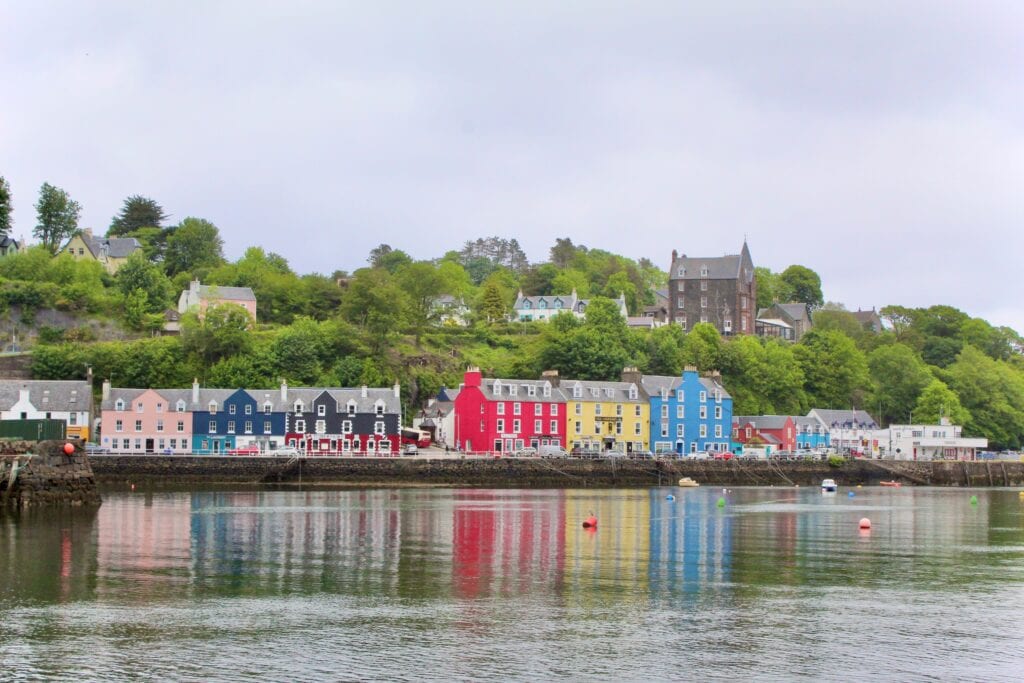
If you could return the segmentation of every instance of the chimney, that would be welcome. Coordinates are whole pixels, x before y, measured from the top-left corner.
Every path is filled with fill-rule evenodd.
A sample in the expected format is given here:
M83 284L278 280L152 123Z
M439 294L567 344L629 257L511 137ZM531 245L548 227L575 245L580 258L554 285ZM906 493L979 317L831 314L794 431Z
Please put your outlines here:
M192 404L199 404L199 383L197 378L194 378L192 386Z
M91 365L88 365L87 368L86 381L90 384L90 388L92 386L93 378L93 373Z
M197 280L191 280L189 286L190 292L194 293L198 293L200 285L200 280L196 279Z
M473 366L469 366L464 375L463 384L464 388L473 388L471 387L480 388L482 385L482 373L479 367Z
M102 400L106 401L110 399L111 385L109 379L103 380L102 389Z
M555 388L559 387L560 379L558 370L546 370L542 372L541 379L546 380Z
M25 403L29 403L30 397L29 399L30 392L29 388L24 384L19 391L19 402Z
M92 238L93 237L93 233L91 227L87 227L82 230L82 231L84 235L88 238Z
M280 400L282 403L286 403L288 399L287 400L288 387L286 379L282 378L280 388Z
M633 366L625 367L622 372L621 381L634 384L640 387L642 376L637 367Z
M398 381L396 381L393 387L394 397L396 398L400 398L400 385Z
M672 252L672 260L673 262L678 259L678 254L677 250L673 249Z
M368 394L367 387L367 385L362 385L361 390L361 397L363 398L367 398Z

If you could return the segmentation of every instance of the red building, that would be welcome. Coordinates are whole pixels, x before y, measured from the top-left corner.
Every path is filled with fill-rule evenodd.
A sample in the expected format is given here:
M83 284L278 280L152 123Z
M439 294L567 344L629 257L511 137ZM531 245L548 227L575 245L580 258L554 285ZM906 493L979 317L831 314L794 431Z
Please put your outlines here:
M455 400L454 434L457 449L467 452L513 453L525 447L556 446L564 447L566 427L566 399L558 386L559 379L556 371L545 372L541 380L484 379L479 368L470 368L465 372L463 385Z
M733 441L744 445L752 441L758 445L770 445L776 450L791 451L796 449L796 431L794 422L790 416L765 415L767 416L733 416Z

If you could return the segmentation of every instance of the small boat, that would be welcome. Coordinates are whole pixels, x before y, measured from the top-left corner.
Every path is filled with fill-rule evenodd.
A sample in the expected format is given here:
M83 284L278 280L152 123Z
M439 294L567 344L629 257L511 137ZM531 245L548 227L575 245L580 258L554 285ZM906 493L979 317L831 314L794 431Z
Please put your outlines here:
M699 487L700 484L689 477L684 477L678 481L678 487Z
M879 484L880 486L897 488L901 487L902 483L894 480L892 481L880 481Z
M821 484L822 492L836 492L838 488L836 482L832 479L824 479Z

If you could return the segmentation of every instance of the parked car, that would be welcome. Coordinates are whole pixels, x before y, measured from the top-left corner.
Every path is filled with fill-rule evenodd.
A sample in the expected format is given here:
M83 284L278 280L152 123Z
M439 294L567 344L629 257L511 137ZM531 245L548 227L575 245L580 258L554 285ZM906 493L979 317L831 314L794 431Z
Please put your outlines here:
M402 449L403 455L417 455L419 452L419 447L415 444L410 443L404 445Z
M705 451L697 451L692 453L687 457L697 460L707 460L711 459L711 455Z
M563 448L559 446L552 446L540 446L538 453L540 457L549 458L564 458L569 456L569 453Z
M734 454L725 450L724 452L712 452L711 455L712 459L717 460L727 461L733 458Z
M251 445L241 446L227 450L227 454L232 455L260 455L260 449L258 445L250 444Z
M300 455L300 451L296 447L290 446L284 446L270 452L270 454L280 457L296 457Z
M88 454L108 454L111 452L109 448L102 447L97 444L87 443L85 446L85 452Z
M538 453L537 448L528 446L522 448L515 452L515 457L536 457Z

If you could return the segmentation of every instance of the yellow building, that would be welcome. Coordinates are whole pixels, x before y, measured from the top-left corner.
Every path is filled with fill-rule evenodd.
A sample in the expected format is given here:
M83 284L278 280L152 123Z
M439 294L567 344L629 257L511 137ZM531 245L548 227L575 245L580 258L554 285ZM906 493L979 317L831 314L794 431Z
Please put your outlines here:
M615 382L568 380L562 383L561 388L567 399L567 442L570 448L593 452L644 453L649 450L649 426L650 414L649 401L638 380ZM623 375L627 379L632 379L633 368L627 368Z
M87 228L74 236L62 247L61 251L67 253L76 259L90 259L100 262L110 275L116 273L120 266L124 264L131 255L142 248L140 242L134 238L98 238L93 236L91 229Z

